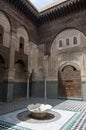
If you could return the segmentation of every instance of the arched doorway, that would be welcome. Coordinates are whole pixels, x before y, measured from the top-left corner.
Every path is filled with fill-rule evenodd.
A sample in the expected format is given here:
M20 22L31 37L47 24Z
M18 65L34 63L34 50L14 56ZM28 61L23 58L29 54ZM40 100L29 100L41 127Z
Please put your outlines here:
M1 102L5 101L6 97L6 92L5 94L6 90L4 84L5 70L5 62L4 58L0 55L0 102Z
M63 68L63 69L58 72L58 79L59 83L58 92L58 96L62 98L74 98L72 99L76 98L75 99L81 98L81 74L80 70L77 70L74 66L68 65Z
M25 65L23 61L22 60L18 60L15 65L15 81L13 95L14 99L25 98L26 98L27 94L27 74L25 70Z

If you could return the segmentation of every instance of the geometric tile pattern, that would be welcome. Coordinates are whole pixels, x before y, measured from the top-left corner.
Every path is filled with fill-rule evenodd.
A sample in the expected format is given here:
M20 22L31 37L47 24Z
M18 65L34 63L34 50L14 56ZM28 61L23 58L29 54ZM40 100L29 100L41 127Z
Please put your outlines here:
M86 130L86 111L84 111L80 117L72 127L70 130Z
M30 130L28 129L35 130L60 130L58 129L62 128L63 124L64 126L66 122L72 118L70 117L73 117L74 116L76 112L67 111L61 110L52 109L53 112L58 113L62 116L58 119L57 118L53 121L47 122L49 123L39 121L38 123L35 123L33 119L33 122L29 122L29 119L28 122L24 121L20 121L17 117L18 113L20 113L26 111L26 109L22 109L20 110L14 111L10 113L5 114L0 116L0 120L2 120L2 122L0 122L1 125L4 126L5 129L7 127L12 129L13 130ZM13 122L14 124L14 125L12 124ZM30 120L32 120L31 118ZM10 123L7 123L8 122ZM24 128L25 127L27 128Z
M76 101L68 100L66 101L65 101L62 103L54 107L56 109L66 110L70 111L74 111L78 112L81 111L85 111L86 109L86 102L80 101Z
M55 109L60 110L71 111L75 112L75 115L71 118L69 118L71 119L67 121L69 122L66 122L62 128L59 130L86 130L86 102L82 101L67 100L59 104L52 108ZM0 130L31 130L31 129L23 127L18 126L4 121L0 120ZM58 128L56 129L58 130Z
M75 120L73 119L74 120L71 119L70 123L69 121L69 125L68 127L68 123L64 125L66 126L62 129L60 130L86 130L86 102L80 101L76 101L68 100L54 107L56 109L58 109L70 111L81 112L80 114L76 115L76 119Z

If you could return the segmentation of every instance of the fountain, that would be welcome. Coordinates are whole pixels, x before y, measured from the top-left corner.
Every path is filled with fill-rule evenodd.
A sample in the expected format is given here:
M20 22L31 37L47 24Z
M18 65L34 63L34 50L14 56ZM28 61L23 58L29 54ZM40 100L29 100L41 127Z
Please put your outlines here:
M38 104L34 104L28 105L27 109L31 112L31 116L34 118L39 119L44 119L47 115L50 110L51 110L52 106L48 104L44 104L36 103Z
M39 123L37 124L42 123L47 123L52 122L58 120L60 119L58 118L62 118L61 117L60 113L57 112L53 110L51 105L47 104L46 104L36 103L38 104L33 104L26 106L28 107L24 109L26 110L20 112L20 113L17 114L17 118L21 121L23 121L29 123L34 123L32 124L37 123Z

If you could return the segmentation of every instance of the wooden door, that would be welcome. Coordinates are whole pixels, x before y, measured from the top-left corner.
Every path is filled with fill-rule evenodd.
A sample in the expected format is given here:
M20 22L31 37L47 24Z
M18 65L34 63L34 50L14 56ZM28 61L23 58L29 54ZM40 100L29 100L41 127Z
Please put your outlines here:
M66 80L64 84L65 90L65 96L68 97L73 97L74 95L74 91L73 93L74 88L73 90L74 86L74 85L72 80L67 80L67 82Z
M64 69L60 72L59 73L58 78L59 76L58 81L59 81L58 94L59 97L72 98L81 98L81 72L80 71L75 69L75 68L71 66L68 66L64 67Z

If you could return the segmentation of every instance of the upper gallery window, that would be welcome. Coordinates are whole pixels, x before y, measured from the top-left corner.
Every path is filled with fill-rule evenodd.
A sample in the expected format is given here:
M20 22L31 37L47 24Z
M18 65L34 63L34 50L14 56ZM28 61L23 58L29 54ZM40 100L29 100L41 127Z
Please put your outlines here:
M62 45L62 40L60 40L59 42L59 46L61 49Z
M66 41L66 45L69 46L69 39L67 37Z
M73 44L76 45L77 43L77 37L73 37Z
M19 46L19 48L22 52L24 49L24 38L22 37L20 37Z
M2 26L0 24L0 44L3 44L3 38L4 30Z

